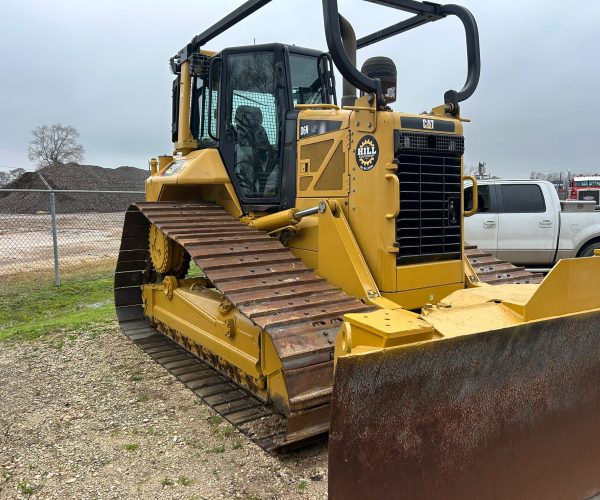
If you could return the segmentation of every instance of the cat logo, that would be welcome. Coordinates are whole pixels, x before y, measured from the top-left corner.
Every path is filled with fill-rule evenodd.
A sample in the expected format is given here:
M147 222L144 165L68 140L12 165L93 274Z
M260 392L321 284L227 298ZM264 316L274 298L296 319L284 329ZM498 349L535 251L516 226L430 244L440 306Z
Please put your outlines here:
M356 161L359 168L364 171L368 171L372 169L376 166L379 153L378 144L374 136L366 135L358 142L356 150Z
M433 130L434 128L434 120L432 119L423 119L423 129Z

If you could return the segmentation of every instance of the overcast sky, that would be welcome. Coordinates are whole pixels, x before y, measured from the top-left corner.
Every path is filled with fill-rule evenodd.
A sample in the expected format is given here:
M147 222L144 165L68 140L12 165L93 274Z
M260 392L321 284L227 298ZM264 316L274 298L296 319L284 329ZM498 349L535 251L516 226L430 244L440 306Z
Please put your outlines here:
M170 100L172 76L167 65L168 58L204 29L241 4L241 0L85 0L4 0L0 1L0 166L32 168L26 153L33 127L58 122L75 126L86 149L86 163L110 167L130 165L146 168L148 157L170 152ZM467 166L484 160L493 173L508 177L528 177L530 171L600 171L597 123L600 112L600 1L581 2L576 9L559 0L456 0L472 11L479 25L482 65L481 79L476 94L462 105L462 115L473 120L465 128ZM394 58L399 72L399 97L395 107L399 111L420 112L442 103L444 90L463 87L466 70L464 34L458 20L448 18L359 51L359 62L375 54ZM224 47L277 41L326 50L320 0L276 0L205 47L216 51ZM403 19L404 13L358 0L339 0L341 12L354 24L358 37Z

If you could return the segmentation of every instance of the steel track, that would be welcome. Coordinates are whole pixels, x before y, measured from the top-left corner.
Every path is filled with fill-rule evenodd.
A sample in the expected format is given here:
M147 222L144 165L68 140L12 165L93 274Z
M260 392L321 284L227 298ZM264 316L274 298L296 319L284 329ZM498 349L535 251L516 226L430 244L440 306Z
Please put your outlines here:
M465 254L481 282L492 285L507 284L536 284L541 282L543 278L542 274L529 272L524 267L516 266L508 262L500 260L494 257L488 252L480 250L475 246L467 244L465 246Z
M162 202L136 204L127 211L115 280L115 299L117 315L125 333L132 331L140 336L134 339L144 349L147 337L153 340L164 337L159 330L144 319L140 285L148 282L148 233L151 222L183 246L211 283L245 315L270 336L284 368L291 411L284 417L271 405L262 402L173 342L164 353L160 351L147 352L152 356L157 352L171 363L191 363L190 371L182 379L177 371L181 366L167 364L163 365L190 387L218 412L269 451L302 443L327 432L333 375L333 343L344 313L361 312L374 309L331 285L308 268L277 240L244 224L214 203L181 203ZM202 381L207 369L213 371L207 382L212 389L207 389ZM236 398L234 406L229 400L230 396ZM182 357L172 362L171 355ZM241 398L242 391L249 399Z

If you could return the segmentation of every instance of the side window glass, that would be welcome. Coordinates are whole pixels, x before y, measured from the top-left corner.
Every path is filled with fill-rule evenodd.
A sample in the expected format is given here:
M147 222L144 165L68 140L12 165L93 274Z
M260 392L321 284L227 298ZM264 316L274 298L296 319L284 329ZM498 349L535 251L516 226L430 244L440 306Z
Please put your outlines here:
M486 185L478 185L478 213L492 212L492 209L490 191L490 186ZM470 186L465 188L464 193L464 200L465 210L468 211L472 209L473 205L473 188Z
M326 90L323 86L322 78L320 76L318 67L319 61L317 57L291 53L289 57L290 72L291 74L292 97L294 106L298 104L312 104L325 102Z
M200 147L215 147L218 127L218 97L220 77L220 63L217 59L213 65L212 80L209 81L209 75L199 76L195 76L193 80L193 99L191 113L191 127L193 135L198 141Z
M218 123L219 83L220 85L220 71L221 65L220 61L215 61L212 68L210 81L208 78L202 94L202 108L203 112L202 127L202 132L201 136L203 142L213 142L213 138L217 137Z
M273 52L254 52L253 53L233 54L227 57L227 66L231 103L229 118L234 135L234 171L245 199L274 199L278 197L279 184L278 155L279 129L279 116L277 108Z
M503 205L503 213L542 213L546 211L545 201L540 186L533 184L506 184L501 186Z

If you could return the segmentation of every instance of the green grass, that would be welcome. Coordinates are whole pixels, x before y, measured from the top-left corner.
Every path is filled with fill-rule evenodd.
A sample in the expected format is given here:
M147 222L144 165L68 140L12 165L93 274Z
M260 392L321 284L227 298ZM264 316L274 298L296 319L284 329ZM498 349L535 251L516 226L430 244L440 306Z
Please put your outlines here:
M183 486L189 486L192 482L192 480L186 476L182 475L177 479L177 483Z
M28 482L24 481L20 481L17 485L18 490L25 496L31 496L35 491L35 490Z
M148 394L142 393L138 395L136 399L136 402L140 403L144 403L148 401L149 401L150 398Z
M131 451L129 452L135 451L139 448L139 444L135 443L129 443L124 445L124 449L127 451Z
M202 269L197 266L195 262L191 262L189 270L186 277L189 278L200 277L204 277L205 275Z
M0 340L30 340L61 331L74 331L82 329L87 325L112 322L115 318L112 289L113 285L113 268L98 269L92 271L79 271L63 276L61 287L56 287L51 279L41 279L34 273L25 274L11 281L0 288ZM55 347L61 348L62 344Z
M220 445L215 447L207 449L207 453L220 454L225 452L225 447L224 445Z
M212 415L207 418L208 423L212 425L213 426L218 426L224 420L222 416L218 415Z

